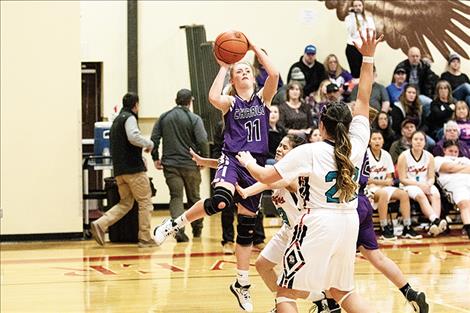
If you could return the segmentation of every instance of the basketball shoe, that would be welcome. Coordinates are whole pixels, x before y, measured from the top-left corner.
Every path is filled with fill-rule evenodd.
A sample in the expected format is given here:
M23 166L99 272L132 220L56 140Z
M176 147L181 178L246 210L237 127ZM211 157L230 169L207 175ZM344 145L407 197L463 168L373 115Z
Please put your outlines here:
M423 238L422 235L416 233L416 231L410 226L412 225L407 225L409 226L404 226L403 231L401 236L404 238L415 239L421 239Z
M156 245L159 246L165 241L167 237L171 236L175 236L179 230L179 227L174 223L173 219L168 218L164 220L163 220L161 224L154 229L153 234L153 241L154 239Z
M250 285L245 286L241 286L238 282L239 281L236 281L230 285L230 289L237 299L240 307L244 310L248 312L252 312L253 310L253 305L251 299L250 293L248 289L250 288Z
M413 308L415 313L428 313L429 311L429 307L427 303L426 304L426 300L424 292L418 292L410 288L406 293L406 298Z

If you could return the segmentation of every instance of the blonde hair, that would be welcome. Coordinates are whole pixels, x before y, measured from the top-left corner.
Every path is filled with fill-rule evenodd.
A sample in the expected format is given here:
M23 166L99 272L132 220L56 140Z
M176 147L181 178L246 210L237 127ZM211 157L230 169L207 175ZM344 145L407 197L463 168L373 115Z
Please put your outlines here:
M352 148L348 133L349 131L349 126L352 120L352 116L351 112L346 104L341 102L334 102L327 104L326 110L322 114L320 119L323 124L328 135L334 138L334 156L337 168L337 175L336 179L339 192L339 202L349 202L355 195L358 185L353 178L356 174L356 170L350 159Z
M238 64L243 64L249 66L252 72L254 78L255 74L255 70L253 66L250 62L246 61L240 61L235 63L230 66L229 71L230 79L234 78L233 77L233 72L235 68ZM237 92L234 86L230 82L230 86L227 93L228 95L233 96L237 94ZM253 85L253 90L256 90L257 88L256 80Z
M326 79L321 82L317 91L315 92L313 97L315 102L318 103L322 102L326 100L326 94L323 95L322 92L323 87L331 83L332 82L328 79Z
M467 116L465 118L466 121L470 120L470 110L468 106L465 101L461 100L460 100L456 102L455 107L455 108L452 119L454 120L458 120L457 119L456 113L459 106L464 106L467 110Z
M329 73L329 65L328 67L329 59L334 57L337 63L337 67L335 73L335 78L339 76L340 76L343 71L343 69L339 62L338 57L334 54L329 54L326 58L325 57L324 66L327 72Z

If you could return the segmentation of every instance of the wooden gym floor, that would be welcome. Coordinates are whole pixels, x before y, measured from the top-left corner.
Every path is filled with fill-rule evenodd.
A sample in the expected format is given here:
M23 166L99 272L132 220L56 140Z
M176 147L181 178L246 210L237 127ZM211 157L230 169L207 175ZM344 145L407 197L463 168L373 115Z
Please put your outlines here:
M235 256L222 254L220 242L221 237L220 216L205 219L202 238L185 243L178 243L171 238L160 247L140 248L131 244L108 244L102 249L93 240L14 243L1 243L1 312L185 312L240 312L237 302L228 289L229 284L234 280ZM426 292L431 313L470 312L470 241L458 233L452 236L417 240L399 240L394 243L382 243L382 251L398 264L413 287ZM356 264L356 289L381 313L404 313L412 311L397 288L359 255ZM251 293L254 304L254 312L268 312L273 306L273 296L264 285L253 266L250 271L252 284ZM277 223L277 219L267 218L265 222L268 239L278 228L269 226ZM152 225L157 225L168 211L154 212ZM305 301L299 301L299 312L307 312L311 305ZM253 263L258 254L254 252ZM192 233L188 227L186 234Z

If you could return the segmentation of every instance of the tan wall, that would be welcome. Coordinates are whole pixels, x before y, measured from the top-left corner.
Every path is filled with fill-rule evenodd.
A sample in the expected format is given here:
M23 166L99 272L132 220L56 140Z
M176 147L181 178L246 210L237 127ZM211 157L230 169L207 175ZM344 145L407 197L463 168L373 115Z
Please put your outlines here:
M1 1L1 206L3 213L1 220L1 234L82 232L81 183L81 153L80 142L81 118L79 22L79 2Z

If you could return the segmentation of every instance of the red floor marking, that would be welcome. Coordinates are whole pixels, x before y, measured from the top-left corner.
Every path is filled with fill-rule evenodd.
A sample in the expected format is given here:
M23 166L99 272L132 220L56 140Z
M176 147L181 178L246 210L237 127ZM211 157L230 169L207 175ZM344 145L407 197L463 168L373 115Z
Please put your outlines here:
M112 271L105 267L98 265L92 265L89 267L95 270L104 275L117 275L117 273Z
M101 256L91 256L71 258L59 258L37 259L12 259L8 260L2 259L0 264L20 264L43 263L56 263L77 262L84 263L82 262L119 261L146 260L151 260L175 258L196 257L222 257L226 255L222 252L196 252L192 253L185 253L163 254L157 255L153 254L135 255L117 255L113 256L109 255ZM407 243L401 244L397 243L393 244L381 244L380 248L384 249L403 248L428 247L435 246L447 246L466 245L470 244L470 241L466 240L465 241L449 242L413 243Z
M184 270L176 266L168 264L169 263L158 263L158 265L165 269L168 269L172 271L173 272L183 272Z

